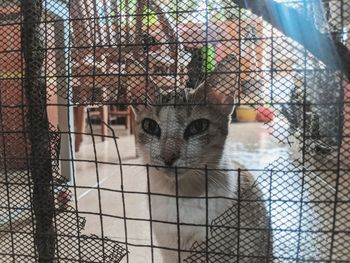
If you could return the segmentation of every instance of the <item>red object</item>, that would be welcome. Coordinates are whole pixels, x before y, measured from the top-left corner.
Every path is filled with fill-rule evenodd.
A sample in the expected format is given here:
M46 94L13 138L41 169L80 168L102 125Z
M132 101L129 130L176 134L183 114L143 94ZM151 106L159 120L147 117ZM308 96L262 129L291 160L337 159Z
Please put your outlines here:
M57 196L57 199L58 205L61 209L62 208L66 207L71 198L70 193L69 191L61 191L63 192L59 192Z
M160 50L161 46L159 45L150 45L149 47L149 51L155 51Z
M263 106L259 106L257 110L257 115L256 117L257 121L266 123L272 121L275 115L273 110L270 108Z

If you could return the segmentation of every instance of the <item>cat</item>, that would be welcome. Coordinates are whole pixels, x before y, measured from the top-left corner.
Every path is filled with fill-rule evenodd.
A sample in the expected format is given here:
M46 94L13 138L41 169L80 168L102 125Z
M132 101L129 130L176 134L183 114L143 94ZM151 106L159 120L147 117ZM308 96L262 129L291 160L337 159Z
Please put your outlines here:
M151 198L152 227L156 241L156 247L160 248L161 258L157 262L169 263L186 262L238 262L237 253L239 254L239 262L271 262L272 245L267 212L262 201L262 195L251 174L239 164L232 160L225 148L225 143L229 130L230 117L233 110L234 99L231 95L239 90L238 80L239 64L234 56L230 55L217 65L216 70L209 75L206 80L193 90L180 89L163 91L138 63L133 62L130 72L135 73L128 83L132 95L148 101L147 105L134 105L137 148L142 157L144 164L149 164L149 187ZM214 220L224 216L230 210L229 226L221 227L221 239L217 242L212 235L220 226L209 226ZM237 197L249 200L238 202ZM196 247L201 249L190 252ZM231 227L226 232L225 227Z

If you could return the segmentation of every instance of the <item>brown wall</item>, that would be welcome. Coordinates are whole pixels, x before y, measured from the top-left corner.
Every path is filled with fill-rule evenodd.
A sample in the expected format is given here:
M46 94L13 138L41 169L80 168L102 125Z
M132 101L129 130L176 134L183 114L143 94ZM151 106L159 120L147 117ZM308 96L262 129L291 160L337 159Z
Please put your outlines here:
M263 41L256 41L253 48L249 46L244 47L244 55L241 51L243 47L239 46L240 33L239 31L251 26L256 29L256 37L263 37L263 26L261 18L256 20L250 20L238 22L239 21L229 20L222 22L208 23L208 29L204 23L189 23L179 25L179 35L187 42L186 45L190 47L195 47L199 48L203 46L206 40L210 41L214 41L216 48L217 61L222 60L227 54L234 54L237 58L241 58L240 69L242 72L247 71L247 72L261 69L264 63L264 51L265 47ZM247 74L249 73L242 73L241 78L246 79L253 78ZM247 32L241 32L242 36Z
M12 24L14 25L0 25L0 115L0 167L4 165L4 158L5 156L7 168L14 168L19 169L26 168L26 164L25 159L27 158L28 146L25 139L25 120L26 108L22 106L25 104L25 95L23 90L22 79L23 66L21 48L21 38L20 25ZM57 104L57 97L55 94L55 81L51 81L48 90L48 103ZM48 106L49 120L56 126L58 121L57 114L57 106ZM46 70L49 74L54 75L54 50L49 50L47 60L50 61L47 65L51 65ZM54 38L50 36L48 47L54 47ZM50 35L53 35L53 29L50 27Z
M46 73L48 76L47 86L48 100L48 117L51 124L56 127L58 126L58 108L56 105L58 101L57 94L56 95L57 89L57 81L55 77L53 77L57 75L56 66L55 38L54 29L54 23L47 23L46 28L49 33L49 36L47 42L47 46L48 50L47 53L45 67L46 65Z
M20 49L21 45L20 40L20 25L7 25L3 26L0 26L0 105L1 103L0 112L1 116L0 123L0 130L2 134L0 134L0 165L4 165L3 158L6 157L6 164L8 168L14 167L19 168L25 167L25 162L21 159L26 158L26 147L23 124L24 124L25 108L21 105L25 103L24 101L24 96L22 86L22 55Z

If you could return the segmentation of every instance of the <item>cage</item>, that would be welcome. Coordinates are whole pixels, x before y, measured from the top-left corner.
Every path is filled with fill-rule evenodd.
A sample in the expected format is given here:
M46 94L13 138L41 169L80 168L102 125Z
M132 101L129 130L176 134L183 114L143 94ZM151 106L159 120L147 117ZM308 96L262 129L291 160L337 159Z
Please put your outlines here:
M343 0L175 0L0 0L0 262L37 262L142 263L249 262L350 262L350 49L349 31L350 3Z

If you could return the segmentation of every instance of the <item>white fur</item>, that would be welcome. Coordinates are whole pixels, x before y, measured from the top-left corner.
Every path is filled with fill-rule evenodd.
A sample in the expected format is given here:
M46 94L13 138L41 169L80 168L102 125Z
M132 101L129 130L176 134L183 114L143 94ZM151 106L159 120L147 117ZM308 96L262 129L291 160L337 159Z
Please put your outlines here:
M212 221L223 213L232 206L232 201L221 198L213 198L208 200L208 211L206 208L205 176L204 172L200 175L192 171L188 171L187 174L179 175L178 180L178 191L180 196L192 196L192 198L180 198L176 199L176 184L174 178L166 174L173 171L161 171L154 168L150 170L151 193L158 193L171 195L171 197L152 195L151 199L152 209L152 219L157 220L175 223L180 223L210 225ZM194 242L205 241L207 232L205 227L184 226L180 226L180 235L176 224L153 223L153 230L157 241L157 245L161 247L173 248L175 250L170 250L162 249L163 263L173 263L178 262L179 255L176 249L185 250L190 250ZM207 195L210 197L227 197L234 198L237 186L237 172L227 172L223 173L208 171L208 191ZM190 180L187 182L183 182L181 177L197 177L197 180ZM190 189L205 190L199 195L195 197L195 190L191 193ZM181 263L190 253L181 252ZM237 169L236 164L229 169ZM220 165L223 169L226 165L222 163ZM206 219L206 210L208 213L208 219ZM225 184L221 184L217 182L225 182ZM178 245L180 236L180 247Z

